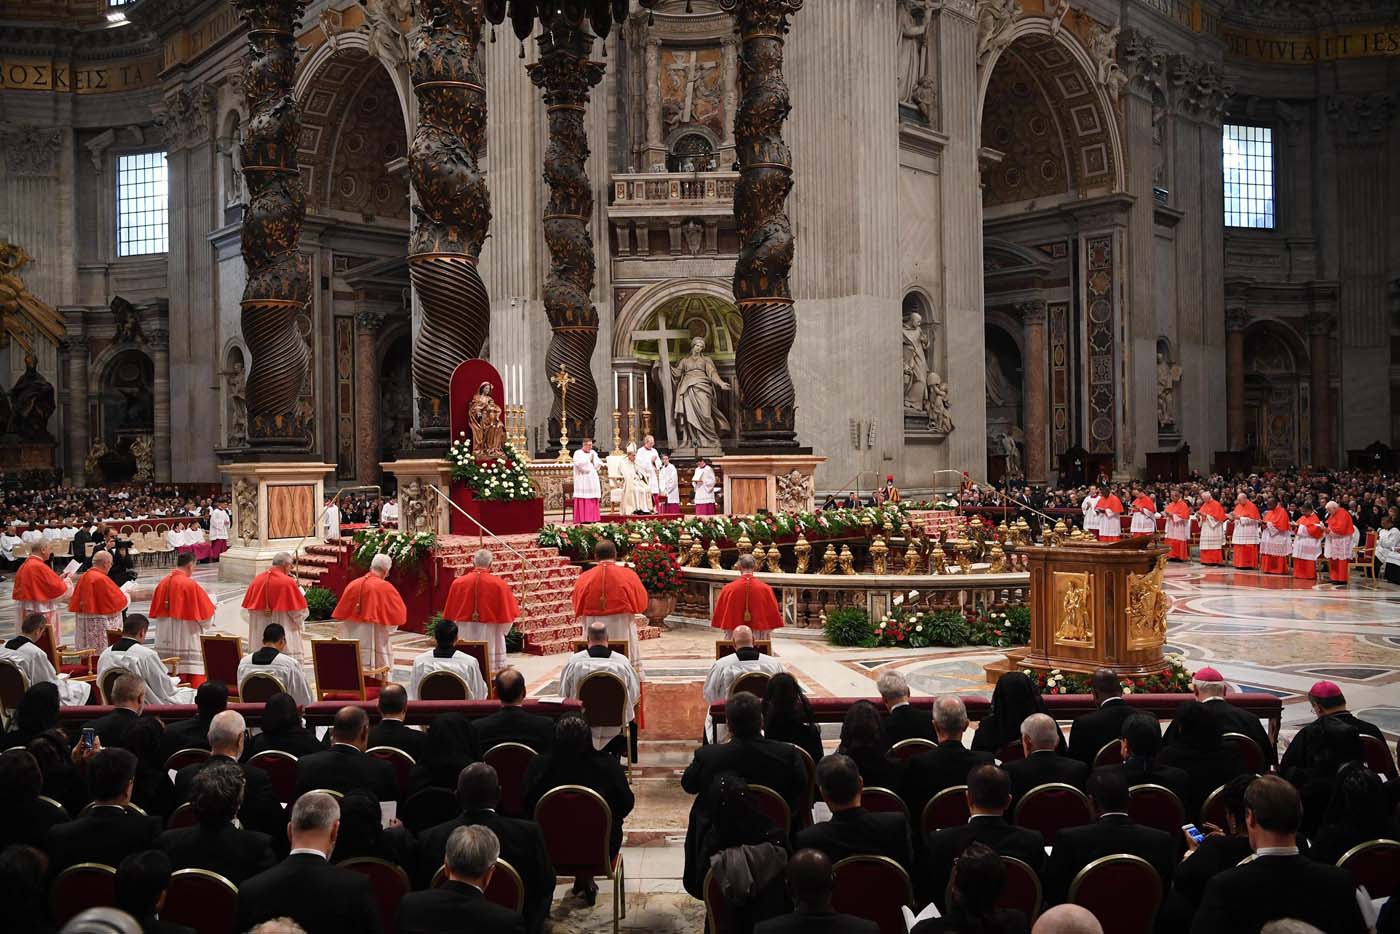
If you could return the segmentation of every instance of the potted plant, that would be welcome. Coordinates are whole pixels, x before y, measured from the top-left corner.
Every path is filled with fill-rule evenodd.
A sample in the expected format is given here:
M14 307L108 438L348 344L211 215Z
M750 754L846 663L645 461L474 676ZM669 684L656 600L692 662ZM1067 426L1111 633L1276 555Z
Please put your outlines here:
M640 544L633 549L630 560L648 594L648 603L644 614L651 625L666 628L663 621L674 610L678 595L683 586L683 574L672 547L659 544Z

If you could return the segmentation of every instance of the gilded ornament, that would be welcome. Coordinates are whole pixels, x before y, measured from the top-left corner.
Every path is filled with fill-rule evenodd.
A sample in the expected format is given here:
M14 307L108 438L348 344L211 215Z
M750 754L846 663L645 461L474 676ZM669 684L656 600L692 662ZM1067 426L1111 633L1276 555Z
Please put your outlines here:
M888 555L889 549L883 537L877 535L870 548L872 563L872 573L876 575L884 575L888 573Z
M826 575L835 574L837 565L838 557L836 549L834 544L829 544L823 554L822 563L819 573Z
M712 540L709 546L706 554L709 567L715 570L721 570L721 552L716 542Z
M798 539L794 546L794 553L796 560L796 573L801 574L807 573L811 554L811 545L800 532Z
M843 544L839 556L839 563L842 575L855 575L858 573L855 567L854 556L848 545Z
M769 544L766 560L768 573L779 573L782 571L781 564L781 553L776 542Z

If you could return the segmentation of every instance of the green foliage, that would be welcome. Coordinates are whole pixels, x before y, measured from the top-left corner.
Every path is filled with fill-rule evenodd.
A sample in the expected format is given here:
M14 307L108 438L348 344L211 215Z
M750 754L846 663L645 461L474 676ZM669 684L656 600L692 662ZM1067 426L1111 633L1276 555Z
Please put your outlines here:
M513 625L506 634L505 640L507 652L520 652L524 651L524 634Z
M327 588L313 586L305 590L305 597L308 609L308 621L319 621L331 619L335 607L338 601L334 593Z
M378 529L365 529L355 533L353 540L353 562L359 566L367 568L376 554L383 553L390 557L395 567L405 569L412 568L428 557L437 543L436 535L429 532L410 534Z
M425 634L431 639L436 639L435 632L438 625L445 619L440 611L431 617L425 624Z
M865 610L853 607L840 607L827 614L824 632L830 644L841 646L873 647L878 643L868 615Z
M939 646L957 647L970 644L972 639L972 629L967 620L960 612L948 610L935 613L928 617L925 626L929 644Z

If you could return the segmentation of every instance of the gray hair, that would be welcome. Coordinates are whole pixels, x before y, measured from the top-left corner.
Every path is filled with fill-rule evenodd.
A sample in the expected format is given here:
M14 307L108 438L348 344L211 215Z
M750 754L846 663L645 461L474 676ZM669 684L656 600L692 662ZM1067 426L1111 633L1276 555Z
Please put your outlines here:
M480 879L496 864L500 855L500 843L494 832L487 827L475 825L457 827L447 840L445 851L445 863L453 874L471 879Z
M290 552L280 552L273 556L272 563L273 566L284 567L290 566L294 560Z
M236 745L247 729L244 717L235 710L224 710L214 716L211 720L207 735L211 748L222 748Z
M1059 733L1056 723L1049 715L1042 713L1035 713L1025 718L1021 725L1021 734L1023 739L1029 742L1032 751L1053 749L1058 745Z
M473 565L478 568L486 568L490 567L493 561L493 554L489 549L481 548L473 556Z
M231 820L238 811L245 792L245 776L241 766L235 762L219 759L210 762L197 772L190 784L189 799L195 813L203 820L218 821Z
M896 671L888 671L881 674L877 680L877 689L883 701L888 703L905 699L909 697L910 691L907 681L902 674Z
M1262 927L1260 934L1324 934L1321 930L1312 925L1305 922L1289 918L1284 918L1271 921Z
M111 553L105 550L97 550L92 557L92 564L104 567L111 565L113 560Z
M1049 909L1038 918L1033 929L1033 934L1103 934L1103 928L1095 916L1084 907L1072 904L1062 904Z
M735 565L735 569L741 571L749 571L757 569L757 559L750 553L739 556Z
M959 734L965 731L968 725L968 717L965 705L962 699L955 695L942 695L934 702L933 715L936 727L941 731L951 735Z
M1201 681L1193 679L1192 685L1197 694L1214 697L1223 697L1227 691L1227 687L1225 681Z
M113 907L97 907L87 909L70 919L62 928L63 934L141 934L142 927L130 914Z
M290 820L291 827L295 831L327 830L340 819L340 807L338 802L332 795L322 792L308 792L301 795L294 804Z
M378 571L386 574L392 569L392 560L389 555L383 553L379 553L373 556L370 566L372 571Z

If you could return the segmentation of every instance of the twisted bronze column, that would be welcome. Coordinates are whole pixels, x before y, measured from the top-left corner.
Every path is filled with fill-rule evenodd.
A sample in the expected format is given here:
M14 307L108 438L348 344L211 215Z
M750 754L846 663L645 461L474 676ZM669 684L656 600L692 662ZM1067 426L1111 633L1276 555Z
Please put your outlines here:
M483 24L484 0L421 0L415 5L418 25L411 62L413 88L418 104L418 126L409 151L411 182L417 200L408 250L409 274L422 308L421 322L414 337L412 368L419 409L419 438L428 446L447 446L449 429L448 394L451 375L460 362L479 355L489 334L490 301L476 264L491 221L489 193L477 160L485 139L486 99L479 50Z
M292 95L296 60L295 33L305 0L234 0L249 29L249 52L243 78L249 114L241 143L242 170L249 195L242 219L241 248L246 268L246 283L241 305L241 327L251 358L246 384L251 447L308 450L312 439L311 414L298 408L297 400L308 370L309 350L294 320L311 297L308 263L298 250L305 211L305 195L299 176L297 145L300 130L299 109Z
M597 340L598 316L590 296L594 284L595 262L590 226L594 202L585 166L589 153L585 119L590 89L600 81L605 66L589 59L594 37L581 22L575 26L563 13L550 17L538 39L539 62L527 67L531 80L544 91L549 135L543 170L550 192L543 219L547 244L551 255L551 268L544 286L545 311L553 331L545 362L546 373L557 373L562 365L575 380L569 384L566 434L573 440L593 436L598 392L591 369L591 357ZM554 398L549 425L550 453L556 452L560 431L561 386L552 383Z
M742 447L795 446L796 442L794 413L795 395L788 368L788 357L796 335L796 320L788 277L794 253L794 240L784 202L792 187L791 153L782 136L782 126L790 110L789 92L783 76L783 37L788 28L787 18L802 7L804 0L719 0L720 7L734 16L740 39L740 104L735 118L734 133L740 173L733 202L740 245L733 286L743 323L735 360L740 402L741 440Z

